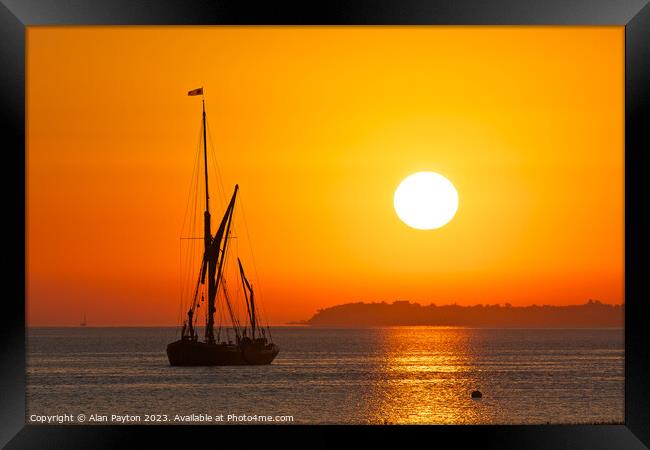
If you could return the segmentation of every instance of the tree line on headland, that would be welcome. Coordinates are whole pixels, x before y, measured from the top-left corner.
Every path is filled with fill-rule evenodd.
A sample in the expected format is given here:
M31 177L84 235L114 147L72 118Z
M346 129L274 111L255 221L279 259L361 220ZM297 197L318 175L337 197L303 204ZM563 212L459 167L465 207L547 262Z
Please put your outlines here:
M391 304L385 302L377 303L349 303L318 310L316 314L303 324L314 326L389 326L412 325L447 326L509 327L624 327L624 305L605 304L597 300L590 300L586 303L581 305L553 306L549 305L513 306L507 303L503 306L498 304L490 305L460 306L455 304L440 306L433 304L425 306L407 301L396 301Z

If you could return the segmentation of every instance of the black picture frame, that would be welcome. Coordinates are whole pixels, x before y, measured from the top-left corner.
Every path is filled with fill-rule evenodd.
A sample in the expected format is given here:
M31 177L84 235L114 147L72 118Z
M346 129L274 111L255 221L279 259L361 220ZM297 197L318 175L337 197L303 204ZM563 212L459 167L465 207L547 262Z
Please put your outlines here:
M650 148L648 118L650 81L650 7L646 0L607 1L603 0L494 0L487 2L476 0L360 0L344 2L320 1L255 3L208 0L50 0L2 0L0 7L0 91L2 95L2 198L9 207L5 214L3 265L16 273L5 272L0 344L2 395L0 399L0 444L12 448L133 448L135 439L146 441L148 447L198 447L197 439L208 439L219 446L228 438L250 443L250 439L259 438L275 447L281 445L340 445L340 432L355 432L357 438L381 441L397 436L402 445L421 445L415 442L454 442L455 448L467 443L483 447L542 449L559 448L618 449L650 447L650 362L648 317L643 304L649 297L643 278L642 256L645 250L647 221L644 217L643 169L650 162L647 153ZM625 425L459 426L376 426L356 427L334 426L232 426L228 427L194 426L40 426L25 424L25 265L25 182L25 48L26 27L45 25L257 25L371 25L616 25L625 27L625 416ZM408 442L401 437L402 433L410 434Z

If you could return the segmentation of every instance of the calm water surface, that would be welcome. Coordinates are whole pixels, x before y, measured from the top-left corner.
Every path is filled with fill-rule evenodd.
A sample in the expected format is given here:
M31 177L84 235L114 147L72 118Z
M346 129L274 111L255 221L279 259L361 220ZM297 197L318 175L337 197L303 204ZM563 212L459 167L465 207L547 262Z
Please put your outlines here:
M282 350L271 366L170 368L164 346L178 336L175 328L35 328L28 330L27 415L83 414L181 414L292 415L294 423L370 423L475 424L624 422L624 337L622 329L482 329L427 327L401 327L354 329L321 329L297 327L272 328L273 338ZM477 388L484 394L482 400L471 400L470 393Z

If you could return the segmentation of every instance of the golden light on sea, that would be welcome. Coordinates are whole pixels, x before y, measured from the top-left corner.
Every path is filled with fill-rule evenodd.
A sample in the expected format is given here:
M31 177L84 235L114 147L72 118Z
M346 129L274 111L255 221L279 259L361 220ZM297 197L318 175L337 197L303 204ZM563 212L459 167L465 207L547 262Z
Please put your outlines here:
M469 349L472 344L472 334L475 330L458 328L438 327L397 327L385 329L385 354L377 369L381 374L372 396L377 398L369 415L368 423L381 424L441 424L490 423L492 419L491 408L486 407L491 401L488 397L477 401L471 398L471 391L481 387L481 368L472 360ZM464 376L458 376L461 371Z

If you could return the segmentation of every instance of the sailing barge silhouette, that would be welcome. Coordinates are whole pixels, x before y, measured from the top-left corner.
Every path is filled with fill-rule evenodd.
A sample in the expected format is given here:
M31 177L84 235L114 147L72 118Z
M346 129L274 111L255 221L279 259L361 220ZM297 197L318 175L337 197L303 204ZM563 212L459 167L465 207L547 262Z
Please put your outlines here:
M271 363L279 352L279 347L271 341L270 331L267 326L268 336L264 328L258 325L259 315L256 311L253 287L246 276L241 261L237 258L239 273L246 303L247 318L249 325L240 326L235 316L225 287L224 268L229 243L234 210L239 188L236 184L233 193L216 233L212 235L209 201L205 102L202 98L203 110L202 115L203 155L205 182L204 237L204 247L198 278L192 299L181 329L181 338L167 345L167 355L172 366L260 365ZM224 292L223 299L227 308L235 334L235 341L225 340L220 341L221 326L215 338L215 316L217 295L220 288ZM207 284L208 306L204 340L200 341L196 327L196 311L204 300L203 296L199 296L199 290ZM203 95L203 87L189 92L188 95Z

